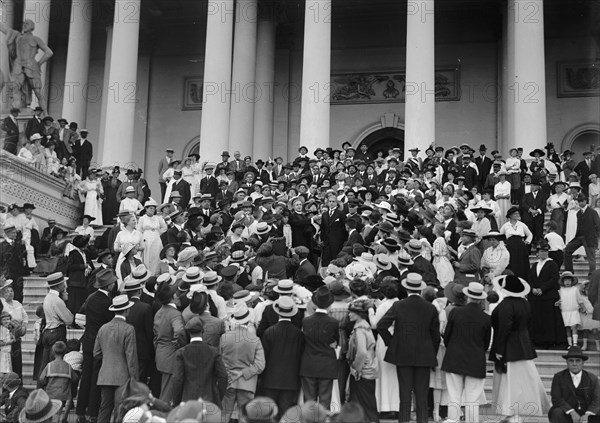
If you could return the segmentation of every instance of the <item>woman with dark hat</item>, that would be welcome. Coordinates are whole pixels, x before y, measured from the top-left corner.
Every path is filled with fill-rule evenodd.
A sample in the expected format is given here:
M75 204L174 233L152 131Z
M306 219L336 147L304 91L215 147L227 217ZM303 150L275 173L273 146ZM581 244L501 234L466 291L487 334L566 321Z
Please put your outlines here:
M116 165L112 170L110 177L102 179L102 185L104 192L105 198L102 204L102 209L103 221L107 224L111 224L116 216L117 216L119 208L119 203L117 200L117 192L122 182L119 178L120 174L120 168Z
M524 415L544 415L551 406L540 377L533 360L537 357L530 335L531 313L531 307L526 298L531 290L530 285L524 280L516 276L509 275L497 277L493 281L494 289L503 299L492 312L493 341L490 350L489 358L495 365L492 402L503 416Z
M92 222L96 220L93 216L86 214L82 217L82 225L77 227L74 231L76 234L90 237L90 241L94 241L94 234L95 236L94 230L92 226L90 226L91 222Z
M556 232L563 237L565 232L566 215L567 215L566 211L569 201L569 196L563 191L566 187L566 183L561 181L556 181L551 188L554 193L548 197L547 204L547 209L551 210L551 215L550 220L555 222L557 226Z
M531 329L530 333L534 344L537 348L546 349L550 349L553 347L566 345L566 337L563 320L560 309L554 305L560 299L559 292L559 267L553 260L549 258L548 253L550 248L548 242L544 241L540 244L537 254L539 261L533 264L530 269L528 281L531 286L531 291L527 297L531 306Z
M179 244L168 244L162 248L159 256L160 260L158 274L168 273L172 275L176 274L178 269L177 262L177 257L179 250Z
M521 222L519 207L515 206L509 209L506 215L508 221L500 228L500 233L506 237L506 247L510 254L510 260L508 268L515 275L521 278L527 278L529 273L529 245L533 239L533 235L527 226Z
M89 236L76 235L72 242L74 248L70 252L68 258L66 275L69 279L67 285L68 298L67 305L68 309L74 314L78 312L85 301L87 297L87 277L92 269L88 260L85 250L90 240Z

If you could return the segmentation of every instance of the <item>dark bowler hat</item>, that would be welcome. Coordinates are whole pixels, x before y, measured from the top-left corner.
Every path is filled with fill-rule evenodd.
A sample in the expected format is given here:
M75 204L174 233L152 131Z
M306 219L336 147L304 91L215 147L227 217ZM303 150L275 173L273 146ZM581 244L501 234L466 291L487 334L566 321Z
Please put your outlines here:
M332 293L327 286L321 286L316 290L312 296L312 301L317 308L326 309L334 302L334 298Z
M583 361L587 361L589 357L584 354L580 346L570 346L566 355L562 355L563 358L567 360L570 358L579 358L583 360Z

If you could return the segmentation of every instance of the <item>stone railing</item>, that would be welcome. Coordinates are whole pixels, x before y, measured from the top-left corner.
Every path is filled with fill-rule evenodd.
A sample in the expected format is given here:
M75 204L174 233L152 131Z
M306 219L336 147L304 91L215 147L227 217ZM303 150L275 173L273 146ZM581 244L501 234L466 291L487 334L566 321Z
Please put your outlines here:
M33 203L36 208L33 213L41 228L46 227L45 222L50 218L54 218L58 226L67 229L73 229L79 224L81 212L79 202L63 196L66 185L64 181L48 174L26 163L15 156L0 149L0 204L6 206L15 203L21 206L25 203Z

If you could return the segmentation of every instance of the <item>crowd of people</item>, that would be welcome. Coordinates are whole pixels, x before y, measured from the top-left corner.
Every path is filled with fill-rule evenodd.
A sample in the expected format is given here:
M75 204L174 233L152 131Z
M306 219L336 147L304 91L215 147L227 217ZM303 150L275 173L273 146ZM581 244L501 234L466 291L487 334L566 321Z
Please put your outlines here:
M480 421L480 405L491 403L498 417L548 414L551 422L593 421L600 408L598 377L581 370L587 349L600 350L600 270L596 270L596 255L600 233L600 148L588 151L578 163L570 150L558 155L551 144L531 152L527 161L515 147L507 158L481 144L477 157L470 145L448 148L413 149L405 161L399 148L371 156L365 144L356 151L346 142L341 150L317 149L311 157L304 146L290 164L280 157L266 161L223 152L220 162L203 161L194 153L180 162L170 148L159 164L160 193L152 194L139 169L89 169L78 187L84 216L72 239L52 221L40 236L31 204L9 206L1 220L5 239L0 245L0 267L3 272L3 309L0 348L0 370L20 379L20 341L28 320L16 311L22 300L22 278L35 267L46 273L49 292L38 312L34 377L42 391L35 391L38 401L60 401L61 418L74 406L79 422L141 421L187 415L198 421L304 421L378 422L382 416L405 421ZM570 349L565 356L573 379L574 396L558 378L549 399L534 363L535 349ZM484 386L488 361L493 362L494 381L491 398L486 398ZM580 280L574 272L574 260L588 265L588 276ZM84 328L82 340L67 339L67 327ZM2 351L11 352L12 364L2 360ZM110 224L100 237L93 228Z

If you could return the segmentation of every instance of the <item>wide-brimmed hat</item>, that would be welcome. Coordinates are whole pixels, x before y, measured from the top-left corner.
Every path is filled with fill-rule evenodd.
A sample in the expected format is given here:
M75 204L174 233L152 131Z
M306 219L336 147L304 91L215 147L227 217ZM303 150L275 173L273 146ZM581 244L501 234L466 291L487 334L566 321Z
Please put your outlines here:
M416 253L421 253L422 249L422 244L419 240L415 239L411 239L406 246L406 248L409 252Z
M494 288L497 292L501 292L507 296L512 297L525 297L530 293L531 289L530 285L523 279L513 275L502 275L493 279L492 282Z
M291 297L287 296L281 296L275 301L273 305L273 309L279 316L284 317L292 317L296 315L298 310L298 307L296 303Z
M250 310L245 302L240 302L235 305L234 311L232 315L232 319L236 324L241 325L247 324L251 319L251 315Z
M21 380L18 374L14 372L10 372L6 374L5 375L2 380L2 387L3 387L5 391L10 392L17 388L21 385Z
M387 212L392 212L392 209L390 203L386 201L383 201L377 205L378 208L384 210L389 211Z
M493 210L487 207L481 206L477 206L472 208L471 207L471 212L476 213L480 211L482 211L486 214L492 213Z
M259 222L256 228L256 233L259 235L263 235L268 234L271 230L271 226L266 222Z
M401 285L406 289L410 291L420 291L426 288L427 286L423 279L421 275L417 273L407 273L406 278L401 281Z
M198 292L207 292L207 288L205 285L196 283L198 284L194 284L189 287L189 291L185 294L188 299L192 299L193 295ZM198 308L202 310L205 306L201 302ZM208 299L205 300L208 301Z
M258 296L258 292L254 291L250 291L246 289L244 289L237 292L233 294L233 300L234 304L247 303L252 301Z
M170 243L172 244L168 244L163 247L159 255L160 259L164 259L166 256L166 251L170 248L174 248L175 250L175 259L177 259L177 255L179 251L180 246L176 243Z
M294 290L294 283L292 280L286 279L281 279L273 289L273 291L278 293L280 294L289 295L293 294Z
M182 278L183 281L188 283L191 284L198 284L202 281L204 277L204 273L201 271L199 267L194 266L187 268L184 275Z
M51 287L59 285L64 282L65 284L68 279L68 278L64 276L62 272L57 272L51 274L46 277L47 287Z
M47 393L42 389L36 389L30 393L25 403L25 405L19 415L19 421L23 423L39 423L48 420L58 412L62 406L62 401L50 399Z
M487 294L484 289L483 285L477 282L471 282L468 286L463 288L462 291L467 297L479 300L485 299L487 298Z
M130 274L129 276L128 276L124 279L123 284L121 288L121 291L125 293L128 292L136 291L137 290L142 289L142 284L138 281L134 279Z
M5 279L3 284L1 285L0 286L0 292L3 289L12 285L13 281L12 279Z
M129 299L127 295L119 295L112 299L112 304L108 309L109 311L118 312L126 310L133 306L135 304L131 301L129 301Z
M207 287L215 285L219 283L222 279L223 278L216 273L218 272L212 271L207 271L209 272L205 272L204 277L202 283Z
M398 264L405 267L412 266L414 263L411 258L409 254L405 251L401 251L398 255Z
M520 212L520 208L518 206L514 206L510 208L509 209L506 214L506 217L507 219L510 218L511 215L516 212Z
M387 254L376 254L374 258L374 263L376 264L377 268L383 271L389 270L392 268L392 264Z
M327 309L334 301L334 297L330 289L326 286L322 286L313 293L312 297L312 301L314 305L318 308L323 309Z
M370 301L365 299L355 299L350 303L348 307L348 311L360 315L363 319L368 320L368 309L373 306Z
M330 282L327 285L333 295L335 300L340 301L347 298L351 295L347 288L346 288L341 280L335 279Z
M144 264L140 264L133 269L130 276L141 284L148 280L152 275L148 270Z
M583 361L587 361L589 357L584 354L580 346L570 346L568 350L566 355L562 355L563 358L567 360L570 358L579 358L583 360Z
M109 249L104 249L99 252L97 258L98 262L101 262L104 257L108 256L112 256L112 254Z
M85 235L77 235L72 241L71 243L76 247L80 249L84 248L89 242L90 238L89 236Z
M157 202L153 199L148 199L144 204L144 208L151 207L158 207L158 206Z
M376 225L376 229L383 232L390 234L394 232L394 228L392 224L391 223L386 221L383 221Z
M96 218L90 215L86 214L82 216L82 221L85 217L86 218L91 222L95 220L96 220Z
M381 243L385 248L393 252L400 250L401 247L395 239L391 238L385 238Z
M545 156L545 152L543 150L539 149L534 149L534 150L529 153L529 154L531 157L535 157L536 154L539 154L540 158L541 157Z
M571 278L573 282L572 281L572 286L577 285L579 282L578 278L571 272L569 271L564 271L560 276L559 281L559 285L563 286L564 284L564 279L567 278Z
M106 287L116 282L117 278L113 270L109 268L105 269L101 269L96 275L95 280L93 287L97 289L101 289Z

